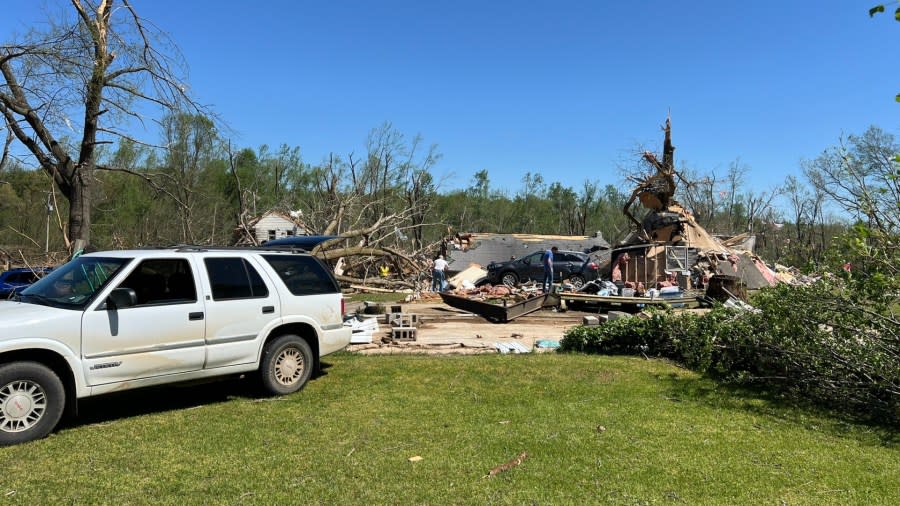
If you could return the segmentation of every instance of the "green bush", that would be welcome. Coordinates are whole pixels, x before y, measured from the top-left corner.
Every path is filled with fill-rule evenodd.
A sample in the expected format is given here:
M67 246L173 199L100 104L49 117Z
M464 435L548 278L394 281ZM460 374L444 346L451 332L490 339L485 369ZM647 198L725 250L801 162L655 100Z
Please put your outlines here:
M618 320L596 327L576 327L567 332L561 342L561 351L612 354L638 354L668 358L724 381L759 386L865 417L900 424L900 326L888 307L873 304L841 280L832 279L801 287L783 285L762 291L751 300L756 311L742 311L718 306L703 315L657 311L638 317Z

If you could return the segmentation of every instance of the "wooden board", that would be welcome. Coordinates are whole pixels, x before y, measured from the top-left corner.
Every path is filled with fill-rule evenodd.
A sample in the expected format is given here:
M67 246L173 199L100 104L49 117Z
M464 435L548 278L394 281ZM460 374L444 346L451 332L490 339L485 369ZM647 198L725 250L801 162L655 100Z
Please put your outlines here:
M542 308L547 297L543 295L536 296L514 304L509 304L506 300L502 305L441 292L440 294L444 303L453 307L476 314L493 321L504 323L520 316L534 312Z

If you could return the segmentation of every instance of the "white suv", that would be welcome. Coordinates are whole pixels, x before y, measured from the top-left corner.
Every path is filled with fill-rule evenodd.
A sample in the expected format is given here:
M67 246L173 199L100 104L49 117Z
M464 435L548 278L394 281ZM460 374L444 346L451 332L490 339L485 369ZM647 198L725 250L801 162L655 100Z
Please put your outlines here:
M256 371L266 392L283 395L300 390L320 363L318 358L348 346L352 330L343 326L344 301L337 282L322 262L309 254L261 249L207 249L188 247L178 248L99 252L80 256L57 269L21 293L15 301L0 301L0 446L42 438L51 432L66 410L74 412L77 399L125 389Z

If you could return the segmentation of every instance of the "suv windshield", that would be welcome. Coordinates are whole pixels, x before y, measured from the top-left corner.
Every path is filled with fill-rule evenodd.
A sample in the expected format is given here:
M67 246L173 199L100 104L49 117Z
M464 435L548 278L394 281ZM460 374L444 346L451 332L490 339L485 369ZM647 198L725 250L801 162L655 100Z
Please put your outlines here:
M132 260L128 258L80 257L65 264L20 293L19 298L21 302L40 304L67 309L83 309L117 272Z

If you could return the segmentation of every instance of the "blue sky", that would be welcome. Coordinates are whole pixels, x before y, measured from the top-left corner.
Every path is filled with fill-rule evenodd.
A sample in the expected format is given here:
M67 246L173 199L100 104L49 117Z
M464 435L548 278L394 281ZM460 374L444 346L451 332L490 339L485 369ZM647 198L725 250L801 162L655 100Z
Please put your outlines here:
M800 171L800 162L837 143L842 134L861 133L872 123L896 134L900 107L893 98L900 90L900 70L893 57L900 38L900 23L893 21L892 11L871 20L866 12L877 0L767 1L524 2L322 1L131 0L139 13L170 34L190 65L190 83L199 100L208 104L234 129L234 143L255 148L262 144L300 146L306 162L317 163L329 154L363 153L367 132L388 120L408 137L421 133L426 143L437 143L443 158L434 171L445 189L467 187L476 171L487 169L493 186L516 192L526 171L577 189L586 180L620 184L619 166L632 164L638 147L660 149L664 117L671 111L677 162L723 174L736 158L749 167L753 188L763 190ZM68 7L68 1L20 1L0 19L0 36L42 22L42 5Z

